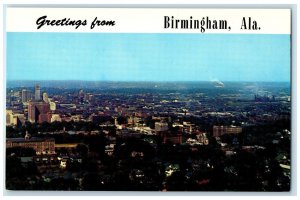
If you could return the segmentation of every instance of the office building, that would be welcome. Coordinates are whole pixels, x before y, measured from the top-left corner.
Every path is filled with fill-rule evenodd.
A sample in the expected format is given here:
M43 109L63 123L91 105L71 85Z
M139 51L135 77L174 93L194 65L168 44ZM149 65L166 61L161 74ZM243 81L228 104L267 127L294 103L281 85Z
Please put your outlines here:
M159 135L162 139L162 141L165 145L165 143L169 142L173 144L181 144L182 142L182 133L178 132L179 133L171 133L166 131L162 131L158 133L158 137Z
M39 85L35 85L35 101L37 101L41 100L40 91L40 86Z
M6 125L11 125L12 118L13 114L13 111L11 110L6 110Z
M20 126L24 124L25 123L25 119L24 114L18 114L20 113L14 114L12 110L6 110L6 125L9 126Z
M35 150L37 155L48 154L55 154L55 139L53 138L44 138L32 137L27 133L26 132L25 138L7 138L6 141L6 148L20 147L27 148L31 148Z
M28 90L24 89L22 90L21 99L22 103L26 103L30 98L30 92Z
M213 126L213 136L215 137L219 137L224 134L238 134L242 132L242 127L238 126Z
M50 109L51 111L55 111L56 109L56 104L57 103L53 102L48 103L50 104Z
M49 103L49 101L48 96L46 92L44 92L43 95L43 101L47 103Z
M162 131L166 131L170 128L168 128L168 123L162 122L155 122L155 131L158 132Z
M50 122L51 116L49 112L50 110L50 106L48 103L41 101L37 102L33 101L35 102L29 102L28 109L28 118L29 122L34 123L41 123L45 121Z

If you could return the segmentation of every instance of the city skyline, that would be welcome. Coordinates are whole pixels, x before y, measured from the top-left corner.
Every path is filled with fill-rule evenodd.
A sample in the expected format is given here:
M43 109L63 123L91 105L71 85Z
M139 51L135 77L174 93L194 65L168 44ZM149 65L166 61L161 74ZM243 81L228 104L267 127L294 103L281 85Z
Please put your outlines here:
M8 81L13 80L72 80L95 81L123 81L128 82L132 81L155 82L198 81L225 81L274 82L290 82L290 35L234 35L216 34L212 35L182 34L100 34L82 33L78 34L62 33L7 33L7 60L6 77Z
M290 85L286 83L247 84L243 83L225 83L224 87L208 83L200 84L196 83L134 84L113 83L91 88L68 88L66 83L63 87L31 85L25 89L15 82L17 86L9 88L6 92L6 188L11 190L114 191L241 191L288 192L291 187L291 106Z

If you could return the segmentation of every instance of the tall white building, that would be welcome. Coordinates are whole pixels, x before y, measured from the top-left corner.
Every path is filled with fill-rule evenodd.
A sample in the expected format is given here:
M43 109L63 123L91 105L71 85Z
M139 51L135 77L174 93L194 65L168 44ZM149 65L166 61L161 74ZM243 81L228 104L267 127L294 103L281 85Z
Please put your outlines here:
M36 85L35 86L35 100L37 101L41 100L40 87L38 84Z
M49 103L49 101L48 96L46 92L44 92L43 95L43 101L47 103Z
M21 97L22 103L23 103L27 102L30 98L30 92L28 90L24 89L22 91Z

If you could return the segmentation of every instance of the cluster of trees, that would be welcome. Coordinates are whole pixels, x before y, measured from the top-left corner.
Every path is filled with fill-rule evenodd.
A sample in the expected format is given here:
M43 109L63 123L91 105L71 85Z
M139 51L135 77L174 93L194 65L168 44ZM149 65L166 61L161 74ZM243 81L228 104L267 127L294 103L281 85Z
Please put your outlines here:
M100 130L100 127L96 124L92 122L86 122L82 121L76 122L73 121L67 122L66 121L58 122L57 121L52 123L44 122L40 124L38 123L34 123L26 122L24 126L20 127L17 127L7 126L6 131L7 137L20 137L20 134L24 136L27 130L31 135L35 136L39 134L40 133L47 133L63 131L63 130L68 131L87 131Z
M37 167L36 166L33 162L29 162L25 165L22 164L19 156L29 156L36 153L31 149L25 149L17 148L15 149L8 149L6 157L6 169L5 173L6 177L6 189L11 190L26 190L32 189L27 180L31 177L35 177L38 173Z
M76 142L80 143L74 151L83 158L82 163L68 161L66 171L71 175L66 177L54 177L48 182L33 178L40 175L34 165L21 165L20 156L35 155L34 150L18 148L7 149L6 172L6 185L8 189L67 190L100 190L123 191L131 190L156 191L165 189L169 191L289 191L291 181L284 174L276 158L279 152L290 152L290 139L283 133L284 138L276 145L272 141L278 137L276 133L284 129L289 129L290 125L288 121L283 120L273 124L255 126L246 128L243 133L237 136L225 134L221 137L222 141L234 146L235 154L227 157L213 137L209 137L210 145L193 147L186 145L173 144L169 142L163 145L161 137L155 136L127 137L117 137L115 149L113 156L106 155L105 150L108 140L103 134L93 135L73 135L65 134L51 135L59 142ZM266 148L249 151L242 150L242 145L253 145L251 144L261 145ZM166 171L168 166L179 165L172 174L167 176ZM28 184L28 176L36 181L32 184ZM89 123L76 124L72 125L84 127ZM143 152L143 154L132 155L132 152Z
M187 146L168 144L160 144L155 148L143 140L135 138L129 138L122 141L117 148L115 156L110 157L104 154L96 156L89 156L87 146L85 145L79 145L75 150L83 156L83 163L73 162L68 162L66 171L72 174L76 174L80 177L80 181L71 175L68 177L56 177L47 182L38 179L34 184L26 184L28 177L34 177L39 174L34 165L23 166L18 156L11 156L11 152L17 152L19 156L24 155L25 150L21 151L17 149L14 151L10 150L6 163L6 185L8 189L26 189L49 190L89 190L136 191L156 191L166 189L169 191L289 191L289 180L284 178L282 170L279 166L275 159L275 155L270 148L258 150L255 152L249 152L237 149L237 153L230 157L224 155L224 152L214 146L202 146L198 147L198 151L191 151ZM173 172L172 176L167 177L165 171L167 166L176 164L180 167ZM144 156L140 156L132 157L131 151L140 151L144 152ZM96 144L94 151L102 152ZM137 171L142 173L140 176L136 176Z
M55 122L51 123L43 122L42 124L26 122L25 126L19 127L6 126L6 137L9 138L25 137L26 132L30 133L32 137L53 137L56 139L56 143L71 143L82 142L84 136L79 134L69 134L68 131L85 131L83 132L99 131L99 133L103 133L103 128L94 123L90 122L85 122L81 121L77 122L72 121L68 122L62 121L64 122ZM114 136L116 133L115 127L105 127L105 130L109 131L110 135ZM60 134L51 134L58 132ZM62 131L65 130L65 132Z

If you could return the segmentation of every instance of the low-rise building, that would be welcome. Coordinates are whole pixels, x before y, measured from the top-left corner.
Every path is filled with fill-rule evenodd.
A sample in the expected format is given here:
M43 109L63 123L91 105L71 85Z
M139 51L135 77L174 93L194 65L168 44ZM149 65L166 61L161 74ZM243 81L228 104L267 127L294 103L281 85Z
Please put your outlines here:
M53 138L47 138L29 137L31 136L27 133L26 132L25 138L7 138L6 141L6 148L20 147L27 148L33 148L36 152L37 155L48 154L55 154L55 139Z
M162 122L155 122L155 131L158 132L163 131L167 131L168 129L168 123Z
M219 137L224 134L238 134L242 132L242 127L238 126L213 126L213 136L215 137Z

